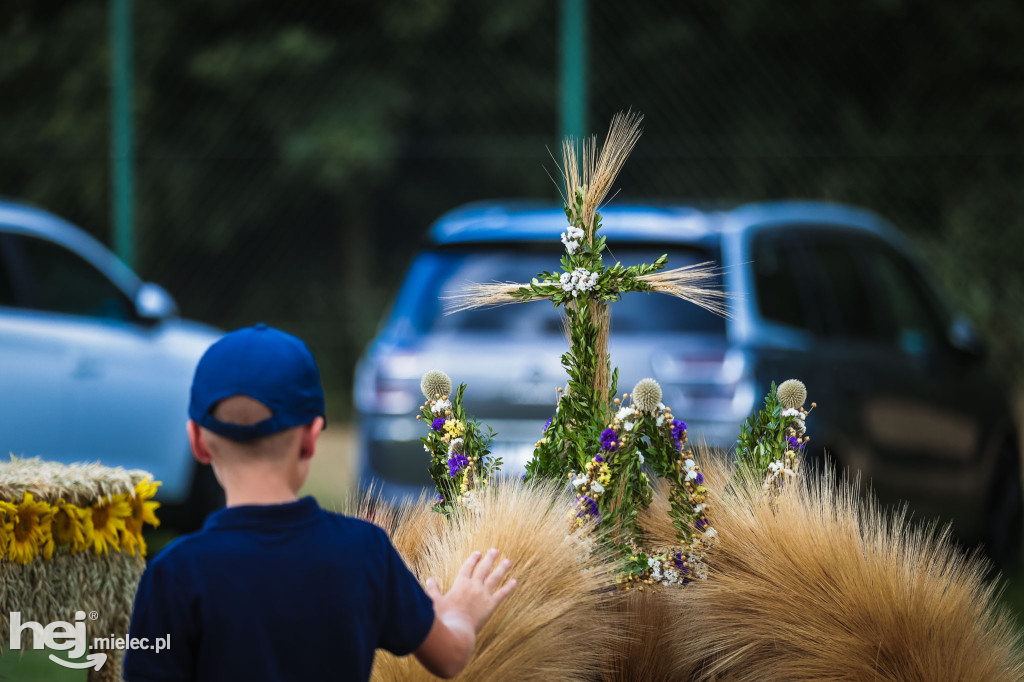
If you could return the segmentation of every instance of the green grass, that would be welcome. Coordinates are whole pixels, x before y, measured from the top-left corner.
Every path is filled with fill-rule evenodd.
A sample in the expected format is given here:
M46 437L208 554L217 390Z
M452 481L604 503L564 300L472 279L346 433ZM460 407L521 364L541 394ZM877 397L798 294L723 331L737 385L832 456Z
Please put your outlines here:
M4 650L4 655L0 657L0 680L16 682L84 682L87 678L87 670L75 670L63 667L49 660L48 655L54 653L66 659L62 652L30 649L22 652ZM71 660L84 660L80 658ZM9 643L4 641L5 646Z

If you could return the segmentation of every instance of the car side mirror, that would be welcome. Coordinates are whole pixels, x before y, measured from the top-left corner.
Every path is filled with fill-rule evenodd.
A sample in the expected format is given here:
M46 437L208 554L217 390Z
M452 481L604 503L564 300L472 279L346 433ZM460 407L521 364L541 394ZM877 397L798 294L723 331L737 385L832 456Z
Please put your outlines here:
M949 341L952 347L961 355L967 359L978 361L983 360L987 355L988 349L986 344L980 336L971 322L965 316L957 316L951 325L949 331Z
M157 284L146 282L138 290L135 297L135 304L136 314L142 321L157 322L178 314L178 306L174 299L167 291Z

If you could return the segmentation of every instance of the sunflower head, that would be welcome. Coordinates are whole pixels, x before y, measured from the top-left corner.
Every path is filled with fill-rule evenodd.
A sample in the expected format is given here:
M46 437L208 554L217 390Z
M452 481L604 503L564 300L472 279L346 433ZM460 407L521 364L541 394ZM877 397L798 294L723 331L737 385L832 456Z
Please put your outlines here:
M87 548L88 544L85 533L84 515L90 510L83 510L60 499L53 508L52 533L53 540L57 546L67 546L70 552L75 553Z
M111 546L116 550L120 550L120 534L125 528L125 522L131 515L132 511L127 494L106 497L96 502L84 515L86 536L91 538L92 550L97 554L106 554Z
M8 538L7 546L9 561L27 565L42 549L45 554L52 554L51 522L52 518L52 507L43 500L36 500L30 492L26 491L21 502L17 504L14 512L10 516L11 527Z
M156 493L161 483L148 478L136 484L133 495L129 501L131 512L130 518L125 521L141 534L143 523L147 523L154 527L158 527L160 522L155 513L160 503L152 500Z

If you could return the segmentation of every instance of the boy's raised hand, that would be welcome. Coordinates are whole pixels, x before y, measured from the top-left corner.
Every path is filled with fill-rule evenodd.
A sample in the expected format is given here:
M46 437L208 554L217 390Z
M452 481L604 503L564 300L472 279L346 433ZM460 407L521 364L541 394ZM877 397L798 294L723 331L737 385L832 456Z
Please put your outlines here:
M446 615L464 614L473 626L474 633L478 632L497 607L515 588L518 582L514 579L510 580L503 586L498 588L510 566L510 560L506 558L495 564L498 556L498 549L491 549L485 554L475 550L465 561L448 593L442 593L436 581L432 577L426 581L426 591L433 601L436 614L442 618Z
M502 581L511 565L507 557L496 564L498 549L492 549L484 554L476 550L465 560L449 592L443 593L433 577L426 581L425 590L433 602L435 611L435 624L423 645L416 652L416 656L425 667L436 675L450 677L461 671L471 658L477 634L499 605L518 585L514 578L501 586Z

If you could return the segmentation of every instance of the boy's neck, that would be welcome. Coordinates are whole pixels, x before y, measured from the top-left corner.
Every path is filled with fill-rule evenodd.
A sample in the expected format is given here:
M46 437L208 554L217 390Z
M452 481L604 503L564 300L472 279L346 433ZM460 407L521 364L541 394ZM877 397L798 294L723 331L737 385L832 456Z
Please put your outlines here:
M265 505L284 504L296 501L298 498L295 490L288 481L278 477L265 475L236 475L222 482L226 497L226 506L230 507L248 505ZM252 472L258 474L264 472Z
M298 497L295 493L290 491L280 494L264 494L261 492L247 491L237 493L233 495L226 492L226 506L230 507L260 505L266 505L285 504L297 501Z

